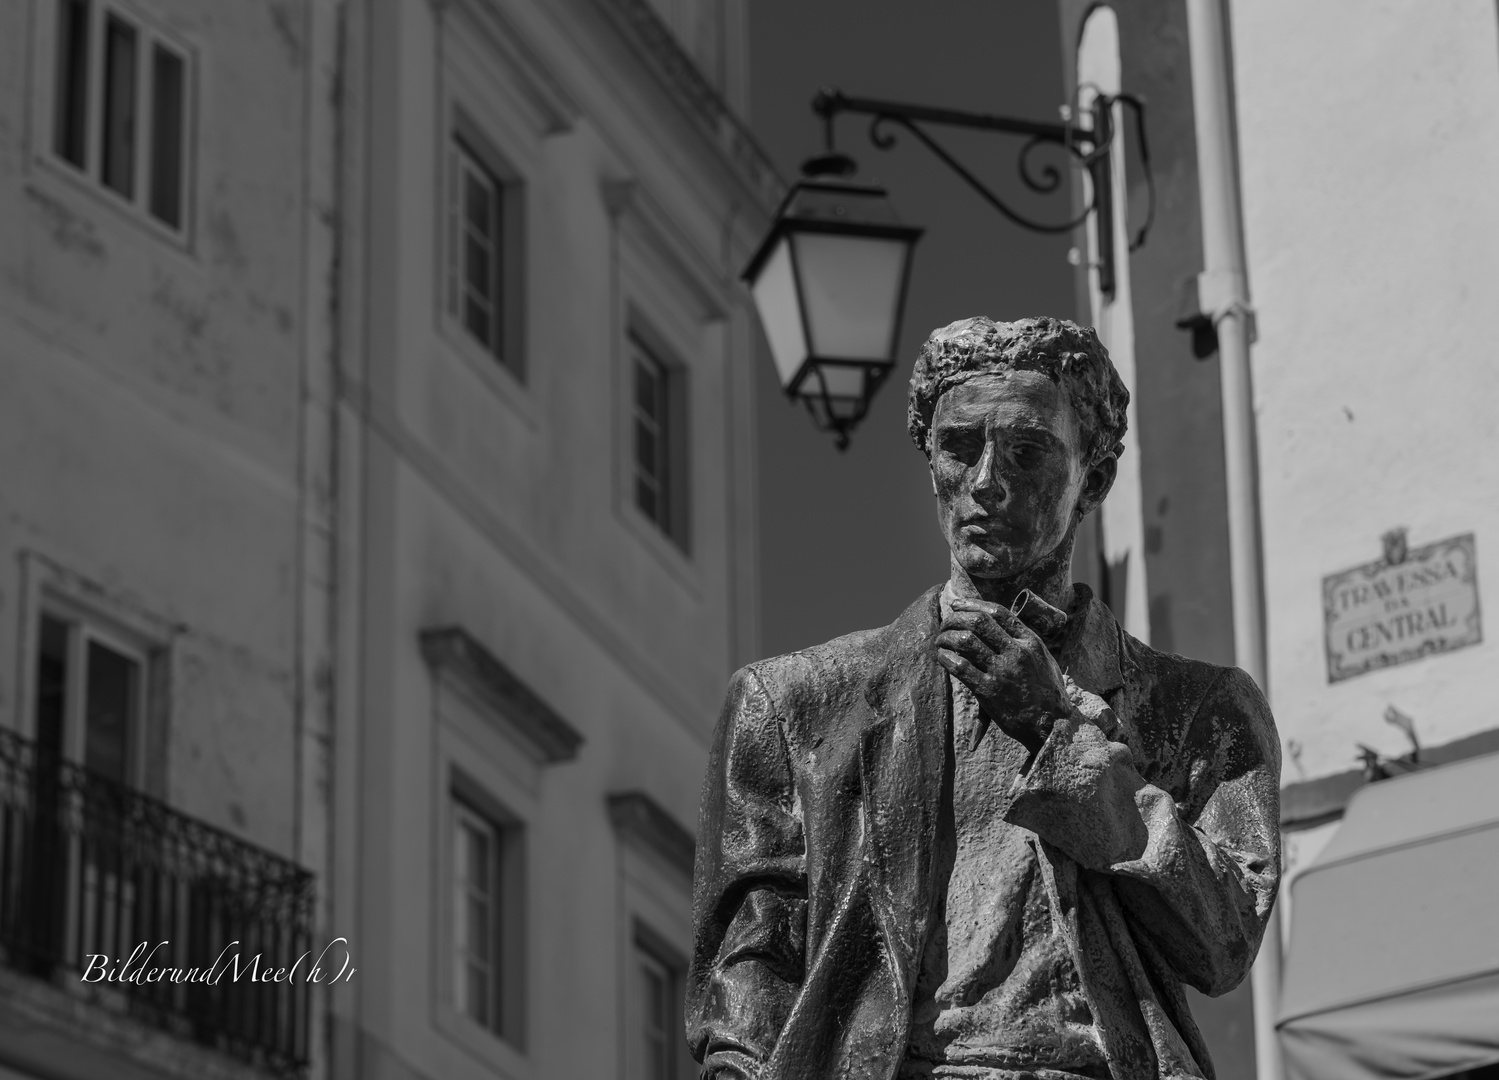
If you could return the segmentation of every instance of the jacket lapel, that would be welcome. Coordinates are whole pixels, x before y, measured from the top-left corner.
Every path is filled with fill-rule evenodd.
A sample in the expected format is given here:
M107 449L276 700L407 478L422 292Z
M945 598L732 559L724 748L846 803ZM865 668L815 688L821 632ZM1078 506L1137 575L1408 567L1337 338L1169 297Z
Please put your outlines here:
M932 589L910 606L882 637L882 652L872 665L864 695L877 719L864 733L860 748L864 810L871 850L866 861L878 886L871 898L888 939L904 993L910 994L933 905L935 862L933 857L948 735L947 679L945 670L937 663L934 639L940 624L938 589Z

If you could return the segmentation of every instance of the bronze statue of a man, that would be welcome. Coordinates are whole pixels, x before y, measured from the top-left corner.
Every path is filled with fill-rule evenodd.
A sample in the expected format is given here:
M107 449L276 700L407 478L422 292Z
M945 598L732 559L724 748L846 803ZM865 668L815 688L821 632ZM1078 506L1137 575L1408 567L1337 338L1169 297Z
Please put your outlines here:
M951 574L888 626L747 666L732 680L711 753L701 809L694 895L694 951L687 989L688 1042L710 1080L908 1080L925 1077L982 1080L1157 1080L1214 1075L1186 1003L1183 983L1215 995L1237 986L1252 964L1279 881L1278 741L1265 698L1244 672L1155 651L1123 631L1103 604L1069 578L1076 525L1106 497L1115 476L1128 395L1094 331L1055 318L999 323L976 317L935 331L924 345L910 386L909 432L928 457L941 527L951 549Z

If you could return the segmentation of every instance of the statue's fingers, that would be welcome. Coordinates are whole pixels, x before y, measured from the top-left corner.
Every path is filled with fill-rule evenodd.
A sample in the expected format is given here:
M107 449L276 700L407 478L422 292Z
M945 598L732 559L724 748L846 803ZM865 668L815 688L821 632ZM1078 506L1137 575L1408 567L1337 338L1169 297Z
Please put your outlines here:
M973 631L959 628L955 628L943 632L937 636L936 641L938 645L966 659L979 668L986 668L992 660L994 654L991 648Z
M973 634L991 650L998 652L1007 648L1011 642L1010 636L1003 631L989 610L980 610L975 607L957 607L955 603L954 612L943 625L947 627L966 630ZM1004 611L995 605L985 605L997 611Z
M1001 609L991 616L993 620L1012 640L1040 644L1040 637L1016 615L1007 609Z
M952 674L972 689L978 691L987 683L987 674L958 653L947 649L939 649L937 655L939 662Z

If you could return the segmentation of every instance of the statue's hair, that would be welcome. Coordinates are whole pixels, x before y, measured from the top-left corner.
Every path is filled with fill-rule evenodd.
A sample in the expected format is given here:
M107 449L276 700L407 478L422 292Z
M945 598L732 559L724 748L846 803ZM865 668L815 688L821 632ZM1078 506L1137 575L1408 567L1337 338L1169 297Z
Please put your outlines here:
M1090 466L1108 455L1122 454L1129 394L1095 331L1067 320L1045 317L997 323L985 316L960 320L932 332L922 347L913 372L908 401L908 431L915 442L929 458L931 424L938 400L946 391L977 376L1016 370L1040 371L1064 388L1082 424L1085 447L1085 465Z

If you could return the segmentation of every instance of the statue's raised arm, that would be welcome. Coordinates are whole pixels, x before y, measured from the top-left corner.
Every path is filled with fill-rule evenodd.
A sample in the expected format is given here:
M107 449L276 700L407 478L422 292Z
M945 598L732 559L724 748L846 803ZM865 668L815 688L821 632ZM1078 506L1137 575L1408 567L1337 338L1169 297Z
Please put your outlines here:
M1095 332L1055 318L999 323L977 317L935 331L924 345L910 386L909 431L929 460L940 526L951 550L950 574L888 626L750 665L734 676L717 729L702 796L694 893L694 950L687 988L687 1037L709 1080L913 1080L1159 1080L1213 1076L1208 1054L1188 1009L1182 985L1221 995L1246 977L1265 928L1279 879L1278 740L1266 700L1244 672L1155 651L1126 633L1090 591L1069 578L1076 527L1110 492L1123 442L1128 395Z

